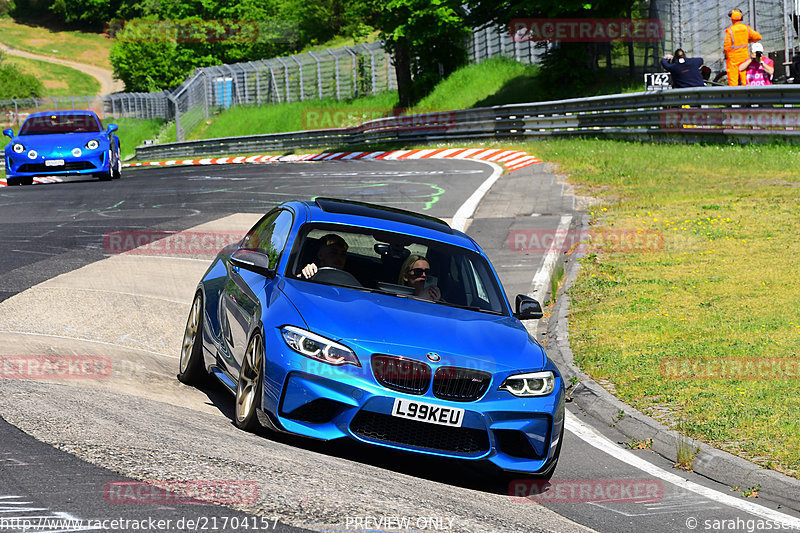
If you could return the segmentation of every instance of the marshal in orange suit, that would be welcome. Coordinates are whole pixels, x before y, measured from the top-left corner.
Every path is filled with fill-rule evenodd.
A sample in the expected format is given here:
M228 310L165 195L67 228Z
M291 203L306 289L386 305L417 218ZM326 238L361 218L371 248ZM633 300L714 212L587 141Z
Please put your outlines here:
M726 63L728 82L729 86L746 85L746 77L740 72L738 68L741 63L749 59L749 51L748 47L749 43L761 40L762 36L750 27L742 22L743 15L740 9L734 9L729 14L731 21L731 26L725 29L724 46L724 55Z

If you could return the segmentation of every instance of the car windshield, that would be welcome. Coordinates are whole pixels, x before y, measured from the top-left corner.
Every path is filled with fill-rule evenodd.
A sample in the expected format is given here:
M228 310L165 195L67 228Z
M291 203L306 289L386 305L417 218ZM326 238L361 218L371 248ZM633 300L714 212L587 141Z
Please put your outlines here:
M473 250L412 236L362 228L308 224L301 229L290 256L286 276L307 280L312 282L350 287L354 289L430 301L436 304L507 315L507 306L497 279L485 258ZM307 278L303 268L313 263L317 268L316 274Z
M36 135L51 134L100 132L101 130L97 120L92 114L74 114L57 114L31 117L26 120L20 131L20 135Z

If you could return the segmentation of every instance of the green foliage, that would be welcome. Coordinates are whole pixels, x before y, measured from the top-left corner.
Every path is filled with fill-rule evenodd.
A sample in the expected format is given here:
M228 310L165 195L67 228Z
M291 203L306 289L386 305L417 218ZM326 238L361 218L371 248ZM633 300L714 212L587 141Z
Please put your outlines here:
M4 55L0 51L0 99L20 98L29 97L38 97L43 93L44 88L41 82L34 76L20 72L15 65L5 61Z
M387 50L394 55L398 79L399 98L402 105L410 105L429 93L438 82L466 62L467 55L464 46L469 30L465 25L465 14L461 0L390 0L386 2L375 1L377 10L376 25ZM407 79L411 80L412 85L407 87Z
M14 2L10 0L0 0L0 17L7 15L10 12L14 10Z

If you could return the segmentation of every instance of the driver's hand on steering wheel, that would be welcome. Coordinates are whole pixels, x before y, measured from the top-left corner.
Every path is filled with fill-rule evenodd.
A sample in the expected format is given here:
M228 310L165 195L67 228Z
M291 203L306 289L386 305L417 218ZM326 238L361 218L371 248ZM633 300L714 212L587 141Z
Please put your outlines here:
M302 277L305 279L309 279L315 275L318 271L318 266L314 263L310 263L304 267L298 277Z

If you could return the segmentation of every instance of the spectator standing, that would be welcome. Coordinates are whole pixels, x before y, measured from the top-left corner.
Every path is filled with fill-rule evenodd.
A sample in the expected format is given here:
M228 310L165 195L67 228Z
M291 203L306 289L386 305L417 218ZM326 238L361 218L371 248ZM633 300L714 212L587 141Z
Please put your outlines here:
M673 87L677 88L700 87L704 87L704 80L701 73L700 68L703 64L703 58L687 58L684 51L680 48L675 51L674 55L665 55L661 62L662 67L671 74Z
M746 84L760 86L772 84L771 78L774 72L774 62L769 58L763 55L763 45L760 43L752 43L750 51L750 58L740 64L739 70L745 74L746 78Z
M724 55L725 59L729 86L746 85L746 78L744 72L739 70L739 65L748 59L748 44L762 40L762 35L741 21L743 17L741 10L735 9L729 13L731 20L731 26L725 29L724 46Z

